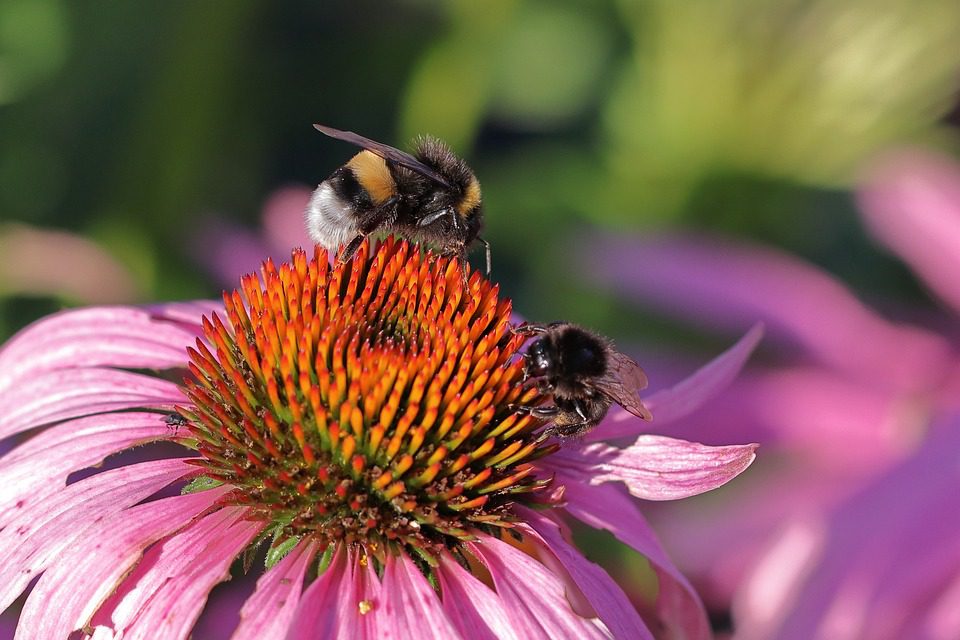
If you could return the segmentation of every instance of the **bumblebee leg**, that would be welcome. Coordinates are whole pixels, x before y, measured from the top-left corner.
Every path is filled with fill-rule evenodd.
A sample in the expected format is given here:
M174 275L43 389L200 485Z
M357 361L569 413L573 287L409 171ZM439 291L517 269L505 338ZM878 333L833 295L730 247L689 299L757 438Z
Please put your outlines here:
M586 424L589 418L585 414L582 406L579 401L575 400L573 404L576 412L584 422L581 424Z
M587 421L560 425L554 425L545 430L545 435L564 439L578 436L586 432L591 429L594 423Z
M485 247L486 269L485 275L489 278L492 269L491 250L489 242L482 238L477 237L477 241L481 243Z
M346 263L356 252L364 240L368 235L381 228L386 223L391 223L391 217L395 212L395 206L399 199L395 196L390 198L380 205L372 215L359 226L358 233L345 247L338 257L339 263Z
M537 406L515 405L508 405L508 410L533 416L537 418L545 419L554 417L561 413L561 409L556 406Z
M417 226L422 227L427 226L435 222L448 213L444 209L430 214L425 216L417 221Z
M366 233L360 233L351 240L344 248L338 256L338 262L345 263L350 260L359 248L367 235Z
M548 327L545 325L533 323L528 323L517 326L511 328L512 333L526 336L542 334L548 332Z

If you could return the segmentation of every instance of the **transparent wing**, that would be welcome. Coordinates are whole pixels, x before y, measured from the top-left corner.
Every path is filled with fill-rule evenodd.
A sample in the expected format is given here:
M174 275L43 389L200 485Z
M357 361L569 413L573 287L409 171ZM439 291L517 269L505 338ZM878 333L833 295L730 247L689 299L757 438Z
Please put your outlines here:
M315 129L328 136L340 140L345 141L372 152L390 162L396 163L431 179L448 188L453 187L443 176L408 153L382 143L377 142L350 131L344 131L318 124L314 124Z
M624 354L616 351L611 351L609 355L609 365L607 374L590 380L590 385L617 403L632 414L645 420L652 420L652 415L639 398L639 392L647 386L648 382L646 375L637 363Z

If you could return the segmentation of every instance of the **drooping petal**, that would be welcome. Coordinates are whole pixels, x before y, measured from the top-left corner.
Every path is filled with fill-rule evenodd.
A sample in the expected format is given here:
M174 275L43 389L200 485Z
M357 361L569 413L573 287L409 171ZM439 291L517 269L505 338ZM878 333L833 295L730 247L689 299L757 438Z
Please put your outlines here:
M503 602L495 592L462 567L449 555L443 554L437 574L443 596L443 607L452 623L462 637L474 640L522 640L522 636L517 635L517 627L531 626L532 622L520 623L515 622L520 612L507 610Z
M764 450L742 482L730 483L721 489L722 496L708 494L680 501L650 504L643 512L655 528L667 549L687 576L693 577L699 593L708 606L728 607L732 596L773 538L780 535L786 523L804 514L821 511L843 501L864 481L864 472L858 469L826 468L771 454Z
M606 634L589 620L576 614L565 597L563 582L540 563L506 543L489 536L482 536L478 542L468 545L474 554L482 560L490 572L498 595L511 616L519 638L603 638Z
M225 487L202 492L162 499L133 507L100 520L84 531L84 536L78 540L48 567L28 597L21 614L16 640L39 638L66 638L74 631L83 627L141 557L147 547L180 529L213 505L229 489Z
M2 522L3 528L0 532L0 548L5 549L4 563L0 563L0 611L4 610L48 564L75 541L88 524L125 509L148 497L170 483L196 470L179 459L165 459L126 466L101 473L74 483L58 490L42 500L32 502L29 509L19 509L11 520Z
M64 231L43 229L5 222L0 227L0 283L6 295L16 294L64 296L85 304L115 303L135 299L138 293L137 282L128 269L101 246L90 239Z
M734 345L684 380L672 387L653 394L643 401L654 415L654 425L661 428L695 411L708 400L723 391L737 376L763 336L763 324L756 324ZM595 441L633 435L650 428L621 407L615 407L601 424L587 435L586 441Z
M564 539L556 522L544 515L520 506L518 510L523 516L524 521L532 527L542 538L548 551L557 557L606 626L615 638L626 640L646 638L652 639L653 635L643 622L633 605L620 587L602 568L583 557L581 553Z
M725 484L745 470L755 459L756 444L718 446L710 446L663 436L641 435L630 447L618 448L599 443L561 450L544 462L550 466L563 469L565 474L591 484L620 481L624 483L632 495L645 500L676 500L709 491Z
M305 591L297 607L287 635L288 640L309 640L316 637L347 640L350 636L346 631L340 633L340 629L343 624L342 616L354 613L344 611L339 595L347 589L350 581L347 566L348 552L341 547L336 550L328 567Z
M608 484L592 486L570 481L558 474L557 482L565 487L566 509L570 514L589 526L599 529L606 529L618 539L646 557L657 575L659 581L656 608L662 624L678 637L695 639L711 637L709 624L702 604L696 592L667 556L649 525L639 512L632 500L620 487Z
M330 565L323 574L308 587L301 599L287 636L287 640L312 640L316 638L335 640L375 640L380 637L375 631L374 615L381 615L381 585L371 565L353 552L340 548L336 552Z
M91 414L137 408L172 408L175 404L188 402L187 398L176 384L158 378L117 370L97 368L56 370L40 373L20 382L15 392L0 393L0 439L40 425Z
M169 322L161 320L144 309L129 307L98 307L61 312L37 321L19 332L0 349L0 394L28 374L65 368L108 366L125 368L163 369L184 366L186 361L185 347L193 343L197 335Z
M301 542L277 564L265 572L257 582L256 590L244 604L240 614L240 622L230 640L262 640L270 638L285 638L289 629L299 602L306 571L316 554L316 546L308 542Z
M713 331L722 326L737 330L747 324L763 320L774 338L793 342L823 363L854 376L893 389L927 389L951 362L950 346L939 336L914 326L892 324L870 310L827 273L779 251L713 238L665 236L654 238L617 238L606 236L590 242L591 277L647 304L668 312L676 313ZM638 273L635 264L644 266Z
M157 413L123 413L87 417L58 425L41 433L0 459L0 522L6 521L10 517L10 512L20 510L29 511L39 507L45 497L63 489L67 477L70 473L99 463L109 455L136 445L167 437L168 428Z
M93 627L106 626L127 640L162 638L175 640L187 637L205 605L208 594L216 584L229 578L229 568L235 558L263 527L265 523L243 519L247 510L242 507L226 507L208 515L201 517L182 530L148 550L139 564L98 612L91 623Z
M960 312L960 285L956 276L960 270L960 165L949 157L919 150L899 152L880 159L868 172L858 197L866 224L880 241L896 253L945 301Z
M960 480L957 451L960 447L960 421L945 427L936 425L916 455L902 462L828 513L818 512L795 520L785 536L780 537L748 577L735 604L735 612L744 638L859 638L912 637L917 628L915 614L928 608L934 595L960 570L960 510L956 510L956 487ZM798 532L808 532L806 562L795 562L798 555L791 546Z
M960 637L960 573L955 573L947 587L943 589L931 604L929 611L925 612L924 620L913 625L913 628L919 628L927 635L932 638L945 639Z
M762 441L765 455L786 450L792 455L802 455L808 460L849 469L853 466L869 469L882 467L914 447L927 412L926 401L890 393L819 366L788 366L784 367L766 367L761 371L741 375L730 387L698 411L670 425L669 435L687 439L701 437L714 444L755 440Z
M388 556L383 576L380 602L373 616L375 637L416 638L426 640L456 640L461 637L449 619L436 592L406 554L402 553L397 556Z

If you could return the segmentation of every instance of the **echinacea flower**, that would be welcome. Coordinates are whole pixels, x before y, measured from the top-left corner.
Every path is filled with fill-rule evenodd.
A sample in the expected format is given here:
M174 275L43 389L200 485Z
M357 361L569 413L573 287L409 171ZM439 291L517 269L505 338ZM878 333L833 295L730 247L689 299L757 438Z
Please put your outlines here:
M626 429L636 441L623 449L602 443L558 443L545 436L543 423L510 407L544 400L535 384L524 379L519 337L510 328L511 303L476 272L465 284L456 260L421 254L409 244L389 239L372 250L366 243L352 262L330 266L325 252L294 252L290 262L276 266L269 260L222 304L188 303L147 308L95 308L61 313L26 328L0 350L0 438L37 431L0 460L0 608L5 608L36 579L22 610L16 638L187 638L211 591L241 559L248 569L258 549L266 550L266 568L243 607L233 638L592 638L709 637L709 628L699 599L665 554L627 493L656 501L688 496L717 487L743 471L754 459L754 445L715 447L641 434L639 420ZM642 618L617 583L574 548L566 532L570 517L604 529L646 556L658 580L656 595ZM648 399L651 410L677 414L691 410L733 377L760 336L758 329L678 388ZM182 458L164 454L92 472L108 455L161 440L179 444ZM187 371L183 387L171 382Z
M718 495L666 506L651 517L706 599L717 609L731 608L737 638L956 638L960 632L960 525L955 512L960 426L960 343L956 313L960 306L960 164L942 156L917 150L884 155L867 170L858 195L866 224L882 243L893 250L953 312L912 313L913 322L892 321L871 310L841 283L814 266L774 249L704 237L677 236L597 240L592 254L595 277L643 304L681 315L702 326L735 328L760 317L770 329L771 343L779 346L765 364L751 367L706 411L695 412L673 426L673 433L701 433L706 423L719 440L746 438L760 442L767 454L750 475ZM643 280L621 267L636 262L646 265ZM712 525L707 536L697 528L707 521Z

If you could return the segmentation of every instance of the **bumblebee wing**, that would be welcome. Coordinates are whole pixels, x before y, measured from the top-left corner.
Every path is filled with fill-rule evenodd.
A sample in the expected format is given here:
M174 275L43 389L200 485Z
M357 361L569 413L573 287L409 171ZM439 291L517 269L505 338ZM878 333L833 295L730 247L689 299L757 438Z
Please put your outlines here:
M408 153L382 143L377 142L350 131L344 131L318 124L313 124L316 129L327 136L354 144L379 156L390 162L396 163L431 179L448 188L453 187L443 176Z
M614 351L609 354L609 361L608 372L604 375L591 380L591 385L634 415L648 421L652 419L652 415L639 398L639 392L646 387L648 383L646 375L639 365L629 357L619 352Z

